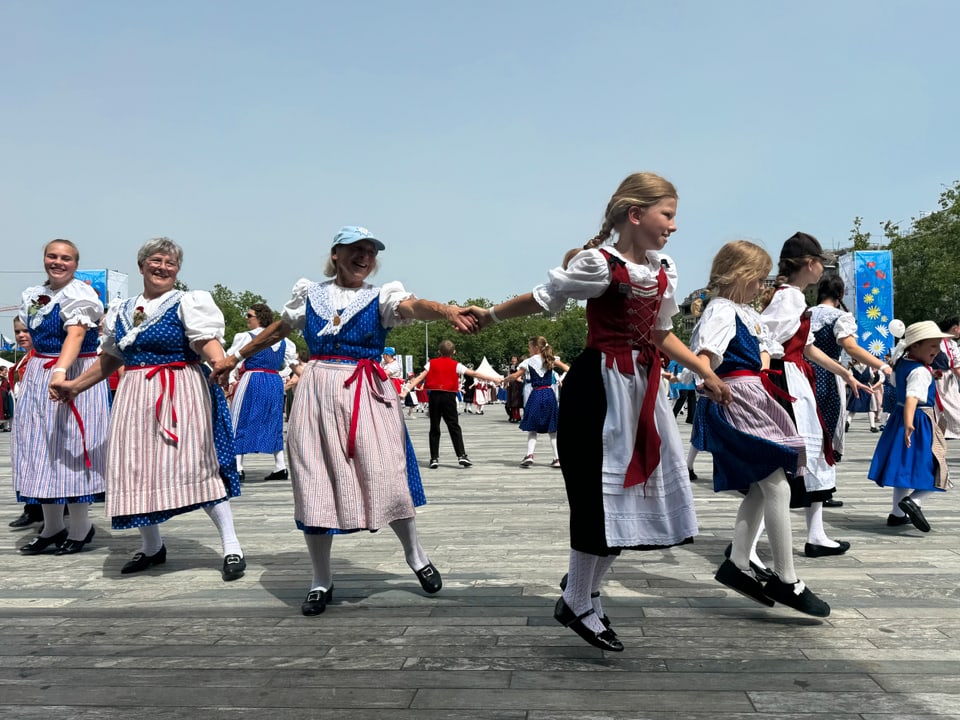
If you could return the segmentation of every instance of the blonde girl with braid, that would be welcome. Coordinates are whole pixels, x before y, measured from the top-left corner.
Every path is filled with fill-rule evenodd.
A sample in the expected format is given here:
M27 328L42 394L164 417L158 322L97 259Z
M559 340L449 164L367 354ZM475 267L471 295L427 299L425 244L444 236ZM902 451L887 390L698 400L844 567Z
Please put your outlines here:
M556 390L557 380L554 370L555 366L566 373L570 367L556 358L550 345L543 336L530 337L528 344L529 357L519 364L517 370L506 378L506 382L515 381L525 374L524 389L525 398L523 415L520 424L520 430L527 432L527 453L521 462L520 467L530 467L534 461L534 454L539 433L549 433L553 454L553 459L550 466L557 469L561 467L557 449L558 398Z
M558 448L570 511L570 558L563 593L555 605L554 618L594 646L611 652L624 649L600 603L600 589L605 575L622 549L660 549L689 542L697 533L697 522L682 442L667 396L659 391L662 355L678 361L703 379L703 391L717 403L729 403L729 390L704 359L694 355L672 332L672 319L676 312L677 267L662 250L676 229L677 191L669 181L651 172L628 175L610 198L599 233L582 248L567 253L562 266L549 271L547 281L529 292L488 309L472 308L482 326L504 319L545 311L557 313L569 299L585 300L588 331L586 347L565 376L558 420Z

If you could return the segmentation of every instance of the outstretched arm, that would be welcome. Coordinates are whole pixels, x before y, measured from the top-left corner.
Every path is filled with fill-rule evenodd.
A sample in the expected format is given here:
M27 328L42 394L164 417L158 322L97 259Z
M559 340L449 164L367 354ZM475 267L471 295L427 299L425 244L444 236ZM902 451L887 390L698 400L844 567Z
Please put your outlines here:
M456 305L440 303L435 301L412 297L401 302L397 307L397 312L405 319L428 320L440 319L449 321L458 332L471 333L479 329L478 319L471 312L469 308L462 308Z
M543 312L544 308L537 303L532 294L528 292L489 308L482 308L475 306L467 308L478 320L480 329L500 321L512 318L525 316Z
M213 371L211 375L211 381L217 381L224 387L228 385L230 373L242 360L287 337L293 328L282 320L276 320L268 326L249 343L230 355L223 355L222 346L220 350L220 357L212 360Z

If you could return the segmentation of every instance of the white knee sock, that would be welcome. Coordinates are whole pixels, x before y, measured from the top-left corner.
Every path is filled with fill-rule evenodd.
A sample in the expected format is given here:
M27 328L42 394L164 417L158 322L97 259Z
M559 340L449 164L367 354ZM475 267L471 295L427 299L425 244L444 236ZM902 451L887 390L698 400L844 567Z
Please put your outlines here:
M415 571L423 569L430 561L419 541L415 519L411 517L395 520L390 523L390 527L395 533L402 544L406 561L409 567Z
M534 455L535 449L537 443L538 435L536 432L528 432L527 447L527 455Z
M70 515L70 531L68 534L68 539L83 541L86 537L92 526L89 516L89 503L68 503Z
M329 590L333 584L333 580L331 564L332 534L305 534L304 535L313 570L313 577L311 583L311 590Z
M45 503L41 505L44 523L40 536L46 538L51 537L62 531L65 527L64 516L65 504Z
M591 601L597 617L604 617L600 594L593 598L593 595L599 593L603 582L607 573L618 556L616 555L610 555L608 556L599 556L596 562L593 580L591 586Z
M282 471L286 469L285 458L283 450L280 451L274 454L274 471L278 472Z
M577 551L571 550L570 554L567 585L563 595L564 600L574 614L578 616L592 609L593 605L591 597L592 590L598 556ZM582 623L595 633L603 632L605 629L595 612L583 618Z
M550 440L554 459L559 459L558 451L557 438L557 433L549 433Z
M243 472L244 468L243 467L243 461L244 455L236 455L236 464L238 472Z
M829 547L839 547L838 543L828 537L823 526L823 502L813 502L810 507L806 508L806 514L808 533L808 543Z
M695 460L699 452L695 446L691 445L687 455L686 463L688 468L693 469Z
M235 532L231 507L229 501L224 501L214 505L203 507L219 531L223 547L223 555L237 554L242 557L243 553L238 539Z
M899 502L911 495L911 488L904 488L894 487L893 490L892 507L891 514L897 517L902 517L906 514L899 508Z
M914 501L916 505L921 506L924 497L933 494L934 491L924 490L913 490L910 494L910 498Z
M792 534L789 504L791 494L789 484L782 470L778 470L757 484L763 495L763 515L772 556L774 569L782 581L789 584L797 582L797 578L793 560Z
M159 552L163 544L159 525L149 525L147 526L142 526L138 528L141 538L141 546L139 551L147 556L152 556Z

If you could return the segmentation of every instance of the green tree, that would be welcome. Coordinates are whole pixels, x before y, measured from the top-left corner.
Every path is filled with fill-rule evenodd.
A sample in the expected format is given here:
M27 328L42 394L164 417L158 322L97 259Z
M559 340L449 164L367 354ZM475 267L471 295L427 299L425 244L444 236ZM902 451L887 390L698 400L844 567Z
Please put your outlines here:
M246 311L255 303L266 303L265 298L259 294L247 291L236 292L218 283L211 292L214 301L224 315L225 323L225 342L229 347L235 334L247 331L246 318ZM294 332L288 337L297 347L298 352L304 351L307 347L300 332ZM274 320L279 319L279 313L274 310Z
M892 255L894 279L896 316L908 324L922 320L941 320L960 311L960 195L960 180L942 192L939 199L939 210L911 220L910 231L902 232L898 224L888 221L883 225Z
M871 234L869 231L865 232L862 229L862 217L858 216L854 218L853 225L850 235L851 249L854 251L865 251L870 249L870 244Z

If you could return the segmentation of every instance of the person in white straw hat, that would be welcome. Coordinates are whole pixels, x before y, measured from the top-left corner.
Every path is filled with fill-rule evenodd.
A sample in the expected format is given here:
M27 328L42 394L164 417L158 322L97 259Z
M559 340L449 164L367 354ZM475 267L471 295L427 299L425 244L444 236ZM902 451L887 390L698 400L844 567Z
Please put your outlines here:
M899 526L911 523L922 532L929 532L931 528L921 508L924 498L934 492L946 490L949 484L946 460L946 443L939 422L938 397L930 365L940 348L941 340L947 336L933 321L920 321L907 327L903 338L904 354L895 364L897 404L889 418L875 450L868 477L880 486L894 488L892 509L887 519L887 526Z

